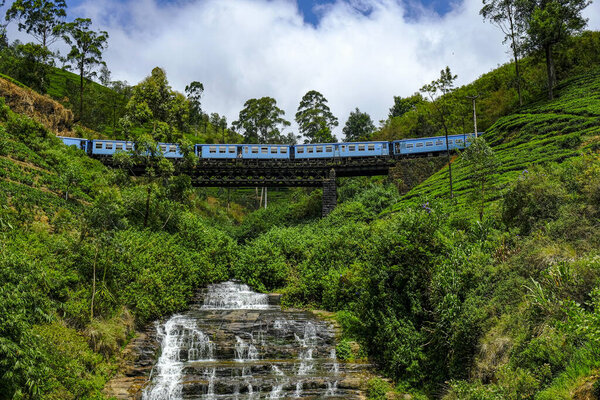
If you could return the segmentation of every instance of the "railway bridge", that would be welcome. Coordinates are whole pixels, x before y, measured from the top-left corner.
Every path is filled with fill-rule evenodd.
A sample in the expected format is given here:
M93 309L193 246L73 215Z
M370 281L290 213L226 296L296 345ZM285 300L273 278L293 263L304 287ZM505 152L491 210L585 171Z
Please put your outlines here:
M170 143L158 143L156 150L158 155L172 161L175 165L177 173L190 175L193 186L216 187L323 187L323 202L322 215L326 215L334 209L337 203L337 177L387 175L390 169L398 160L411 157L429 157L443 155L462 149L471 144L466 133L444 137L416 138L391 141L288 145L272 144L199 144L195 145L192 159L185 157L178 144ZM121 152L135 152L137 144L131 141L86 139L61 137L65 144L79 147L92 157L100 160L108 166L121 166L113 156ZM148 167L139 156L138 163L129 168L131 175L143 175ZM141 154L155 153L151 150L140 150Z

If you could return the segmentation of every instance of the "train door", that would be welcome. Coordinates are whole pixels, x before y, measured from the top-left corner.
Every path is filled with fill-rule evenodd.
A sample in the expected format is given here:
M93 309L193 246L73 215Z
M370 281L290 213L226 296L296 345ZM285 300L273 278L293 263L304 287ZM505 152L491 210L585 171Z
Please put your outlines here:
M335 158L339 158L340 156L340 149L338 144L334 145L334 156Z
M237 146L237 156L235 156L239 159L243 158L242 157L242 150L243 146Z

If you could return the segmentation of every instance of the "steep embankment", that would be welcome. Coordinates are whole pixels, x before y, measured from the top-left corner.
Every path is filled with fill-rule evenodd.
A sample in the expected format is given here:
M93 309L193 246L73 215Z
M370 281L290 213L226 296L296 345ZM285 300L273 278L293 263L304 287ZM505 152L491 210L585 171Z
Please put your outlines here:
M45 126L48 129L58 134L68 135L72 128L73 122L73 115L72 111L64 107L59 103L46 96L41 95L31 89L8 77L0 75L0 96L3 97L5 102L14 112L26 115Z
M501 197L504 190L526 169L532 165L553 162L560 162L570 157L575 156L588 149L593 150L600 148L600 68L595 68L589 72L561 82L556 91L557 98L552 101L544 100L525 107L520 111L501 118L485 133L485 139L493 148L500 163L495 174L491 177L488 201L492 201ZM403 199L444 197L448 195L448 169L446 166L426 181L409 192ZM454 192L460 204L465 204L468 200L466 195L473 189L469 176L470 172L458 158L452 165Z

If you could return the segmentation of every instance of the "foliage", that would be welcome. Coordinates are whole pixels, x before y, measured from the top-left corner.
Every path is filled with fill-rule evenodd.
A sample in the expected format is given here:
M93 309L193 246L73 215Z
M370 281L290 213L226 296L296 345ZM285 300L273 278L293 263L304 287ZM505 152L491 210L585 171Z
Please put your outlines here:
M17 19L19 21L18 26L19 31L24 30L38 41L45 50L60 37L60 32L63 20L66 16L66 10L67 6L65 0L48 1L46 0L15 0L6 13L6 20L8 21Z
M485 187L490 178L496 171L498 167L498 162L493 151L489 146L483 137L472 138L469 146L462 154L462 159L467 169L470 169L471 178L475 184L475 188L480 188L480 195L473 197L479 197L480 208L479 215L480 222L483 220L485 200Z
M343 129L343 132L345 136L344 141L347 142L369 140L370 136L376 129L369 114L361 112L357 107L354 111L351 112L347 120Z
M132 94L126 106L126 112L122 122L126 130L131 136L132 128L140 125L149 127L151 139L156 142L177 142L181 136L179 131L187 120L189 112L189 104L183 95L171 89L168 82L165 71L159 67L155 67L150 75L133 88Z
M239 114L238 120L233 122L233 126L239 133L243 134L245 143L282 143L286 142L286 138L283 134L282 130L291 124L282 117L286 113L278 107L276 100L270 97L263 97L259 99L250 99L244 103L244 107ZM287 138L294 139L290 133Z
M102 60L102 53L107 46L108 34L104 31L97 32L90 30L91 20L87 18L77 18L73 22L67 23L61 28L65 42L72 47L66 57L66 61L72 64L79 73L80 78L79 93L80 100L79 105L79 114L80 118L84 115L83 104L84 80L96 75L96 72L92 70L96 66L105 64Z
M545 52L547 70L548 96L550 100L554 97L553 91L556 81L554 60L553 55L554 47L564 42L572 35L581 32L588 21L582 17L582 12L591 2L586 0L548 1L526 0L520 3L517 12L519 17L524 23L526 27L527 37L526 45L531 49Z
M332 129L338 125L338 119L332 114L325 98L319 91L311 90L304 95L301 100L295 118L298 124L300 134L304 136L306 143L332 143L337 141L332 133Z

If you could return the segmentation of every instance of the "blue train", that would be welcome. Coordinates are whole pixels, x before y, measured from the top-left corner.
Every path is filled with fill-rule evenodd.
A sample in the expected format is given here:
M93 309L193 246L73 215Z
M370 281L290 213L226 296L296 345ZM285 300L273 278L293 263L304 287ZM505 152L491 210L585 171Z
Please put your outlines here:
M305 144L290 145L276 144L198 144L194 145L194 152L197 157L203 159L248 159L287 160L343 158L382 157L397 157L445 152L447 148L445 136L423 138L415 138L391 141L381 141ZM120 151L132 151L136 145L133 141L84 139L58 136L66 145L78 147L94 157L109 157ZM183 158L183 153L178 144L168 143L158 143L158 149L164 157L172 159ZM448 149L452 151L468 147L470 143L468 139L472 134L448 135Z

